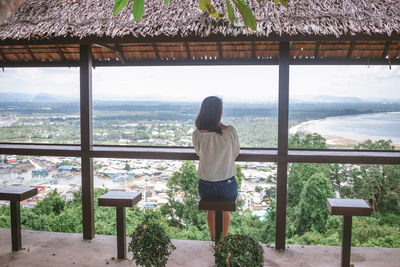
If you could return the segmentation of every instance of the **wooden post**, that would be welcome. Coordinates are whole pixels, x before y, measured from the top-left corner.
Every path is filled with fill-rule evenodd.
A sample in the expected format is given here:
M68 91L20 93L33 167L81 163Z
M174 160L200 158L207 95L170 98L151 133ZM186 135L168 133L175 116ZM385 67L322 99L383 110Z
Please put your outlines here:
M116 207L117 233L117 247L118 259L126 259L126 229L125 212L125 208L123 207Z
M222 234L223 234L223 211L215 211L215 243L218 243L220 239Z
M344 267L349 267L350 265L351 246L352 226L352 216L343 216L343 228L342 243L342 247L341 266Z
M289 42L279 42L279 95L278 118L278 152L277 181L276 223L275 249L285 249L286 209L287 185L287 169L288 161L287 163L288 147L288 124L289 102Z
M90 158L89 153L92 147L92 54L90 45L80 45L80 102L81 136L81 145L82 155L81 159L82 181L82 207L83 239L92 239L94 236L94 210L93 187L93 170L92 172L93 160Z
M12 249L13 251L17 251L21 249L22 245L21 244L21 231L20 210L20 202L18 201L10 201L10 209L11 225L12 245Z

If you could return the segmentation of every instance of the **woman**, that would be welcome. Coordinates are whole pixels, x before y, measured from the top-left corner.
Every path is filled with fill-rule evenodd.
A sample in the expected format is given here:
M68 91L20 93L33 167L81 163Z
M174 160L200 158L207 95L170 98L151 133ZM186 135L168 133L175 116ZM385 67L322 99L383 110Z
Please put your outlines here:
M196 127L192 137L195 150L200 159L199 162L198 175L199 179L198 188L200 197L217 197L232 198L237 197L237 184L234 176L236 173L235 160L239 153L240 147L237 133L233 126L226 126L221 123L222 109L222 99L211 95L203 100L200 111L195 122ZM208 210L207 213L207 221L211 236L211 240L215 241L215 211ZM230 212L224 211L223 217L224 225L224 237L228 233L230 221Z

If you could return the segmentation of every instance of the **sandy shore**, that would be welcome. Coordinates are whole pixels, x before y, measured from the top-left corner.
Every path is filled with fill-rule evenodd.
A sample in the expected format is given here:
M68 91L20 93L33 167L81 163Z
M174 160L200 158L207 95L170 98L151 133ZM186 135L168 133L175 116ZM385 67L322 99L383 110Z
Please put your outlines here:
M331 148L353 148L355 144L356 145L363 142L365 140L361 140L346 138L342 136L322 134L314 131L311 131L310 128L317 123L323 120L327 119L328 118L323 118L325 119L313 120L304 122L294 126L289 129L289 135L293 135L297 133L312 134L316 133L322 135L326 140L327 145ZM400 143L391 143L397 148L395 149L400 149Z

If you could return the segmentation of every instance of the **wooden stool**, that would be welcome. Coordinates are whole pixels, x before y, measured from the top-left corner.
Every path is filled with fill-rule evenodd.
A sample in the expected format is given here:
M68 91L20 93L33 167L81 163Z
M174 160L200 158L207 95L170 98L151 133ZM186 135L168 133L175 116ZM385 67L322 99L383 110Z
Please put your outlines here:
M328 198L327 203L328 209L332 215L344 215L343 222L342 247L341 258L341 267L350 267L351 238L352 232L352 216L371 216L371 209L367 202L361 199L334 199Z
M21 232L20 209L20 201L30 198L38 194L38 189L34 187L10 186L11 187L0 188L0 200L6 200L10 201L10 210L11 224L12 246L12 250L17 251L21 249Z
M215 236L216 244L220 239L221 233L223 233L223 211L236 211L237 203L237 198L217 198L214 197L210 198L201 198L199 204L199 210L214 210L215 212Z
M112 206L116 207L117 236L117 243L118 259L126 259L126 236L125 213L125 207L131 207L137 204L142 198L142 194L138 192L111 191L98 198L98 206Z

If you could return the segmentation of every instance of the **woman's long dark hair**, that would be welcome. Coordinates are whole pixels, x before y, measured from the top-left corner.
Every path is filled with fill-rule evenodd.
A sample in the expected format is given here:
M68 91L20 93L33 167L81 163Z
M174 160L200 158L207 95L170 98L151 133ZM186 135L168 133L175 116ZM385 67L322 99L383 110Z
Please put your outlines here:
M207 130L210 132L216 132L222 134L221 122L222 108L222 101L219 97L213 96L209 96L203 100L200 111L197 117L195 122L195 126L200 130Z

